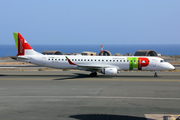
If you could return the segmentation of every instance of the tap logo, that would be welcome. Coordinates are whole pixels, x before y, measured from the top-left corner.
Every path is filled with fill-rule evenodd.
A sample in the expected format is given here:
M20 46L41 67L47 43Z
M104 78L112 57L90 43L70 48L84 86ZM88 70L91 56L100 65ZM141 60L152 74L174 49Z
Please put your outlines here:
M19 35L18 40L18 55L24 55L24 40L21 35L20 37Z
M20 39L20 52L22 55L23 51L23 39Z
M145 57L127 57L127 59L129 62L129 70L133 70L135 68L139 70L142 70L142 67L147 67L149 64L149 59Z

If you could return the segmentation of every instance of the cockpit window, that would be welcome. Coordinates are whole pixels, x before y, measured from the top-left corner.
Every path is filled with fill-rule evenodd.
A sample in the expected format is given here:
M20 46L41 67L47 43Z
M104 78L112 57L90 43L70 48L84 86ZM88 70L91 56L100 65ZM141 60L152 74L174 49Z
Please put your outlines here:
M164 60L160 60L161 64L163 62L167 62Z

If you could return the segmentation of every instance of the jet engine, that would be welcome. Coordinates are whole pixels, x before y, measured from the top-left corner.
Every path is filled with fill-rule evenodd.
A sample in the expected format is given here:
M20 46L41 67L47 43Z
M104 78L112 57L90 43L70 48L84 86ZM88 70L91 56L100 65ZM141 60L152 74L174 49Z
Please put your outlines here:
M115 68L104 68L102 71L103 74L108 75L117 75L117 69Z

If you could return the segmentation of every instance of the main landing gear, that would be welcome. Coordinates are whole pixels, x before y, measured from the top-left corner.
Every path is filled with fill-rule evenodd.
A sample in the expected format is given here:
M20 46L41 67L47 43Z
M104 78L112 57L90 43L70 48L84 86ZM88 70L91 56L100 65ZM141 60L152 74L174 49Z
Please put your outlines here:
M92 72L91 74L90 72L90 77L96 77L97 76L97 72Z
M155 71L154 77L158 77L157 72L159 71Z

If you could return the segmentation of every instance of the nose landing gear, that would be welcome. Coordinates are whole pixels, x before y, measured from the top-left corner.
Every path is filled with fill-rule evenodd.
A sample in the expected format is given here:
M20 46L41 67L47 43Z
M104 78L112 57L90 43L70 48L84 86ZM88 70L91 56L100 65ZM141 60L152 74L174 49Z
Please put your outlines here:
M155 71L154 77L158 77L157 72L159 71Z

